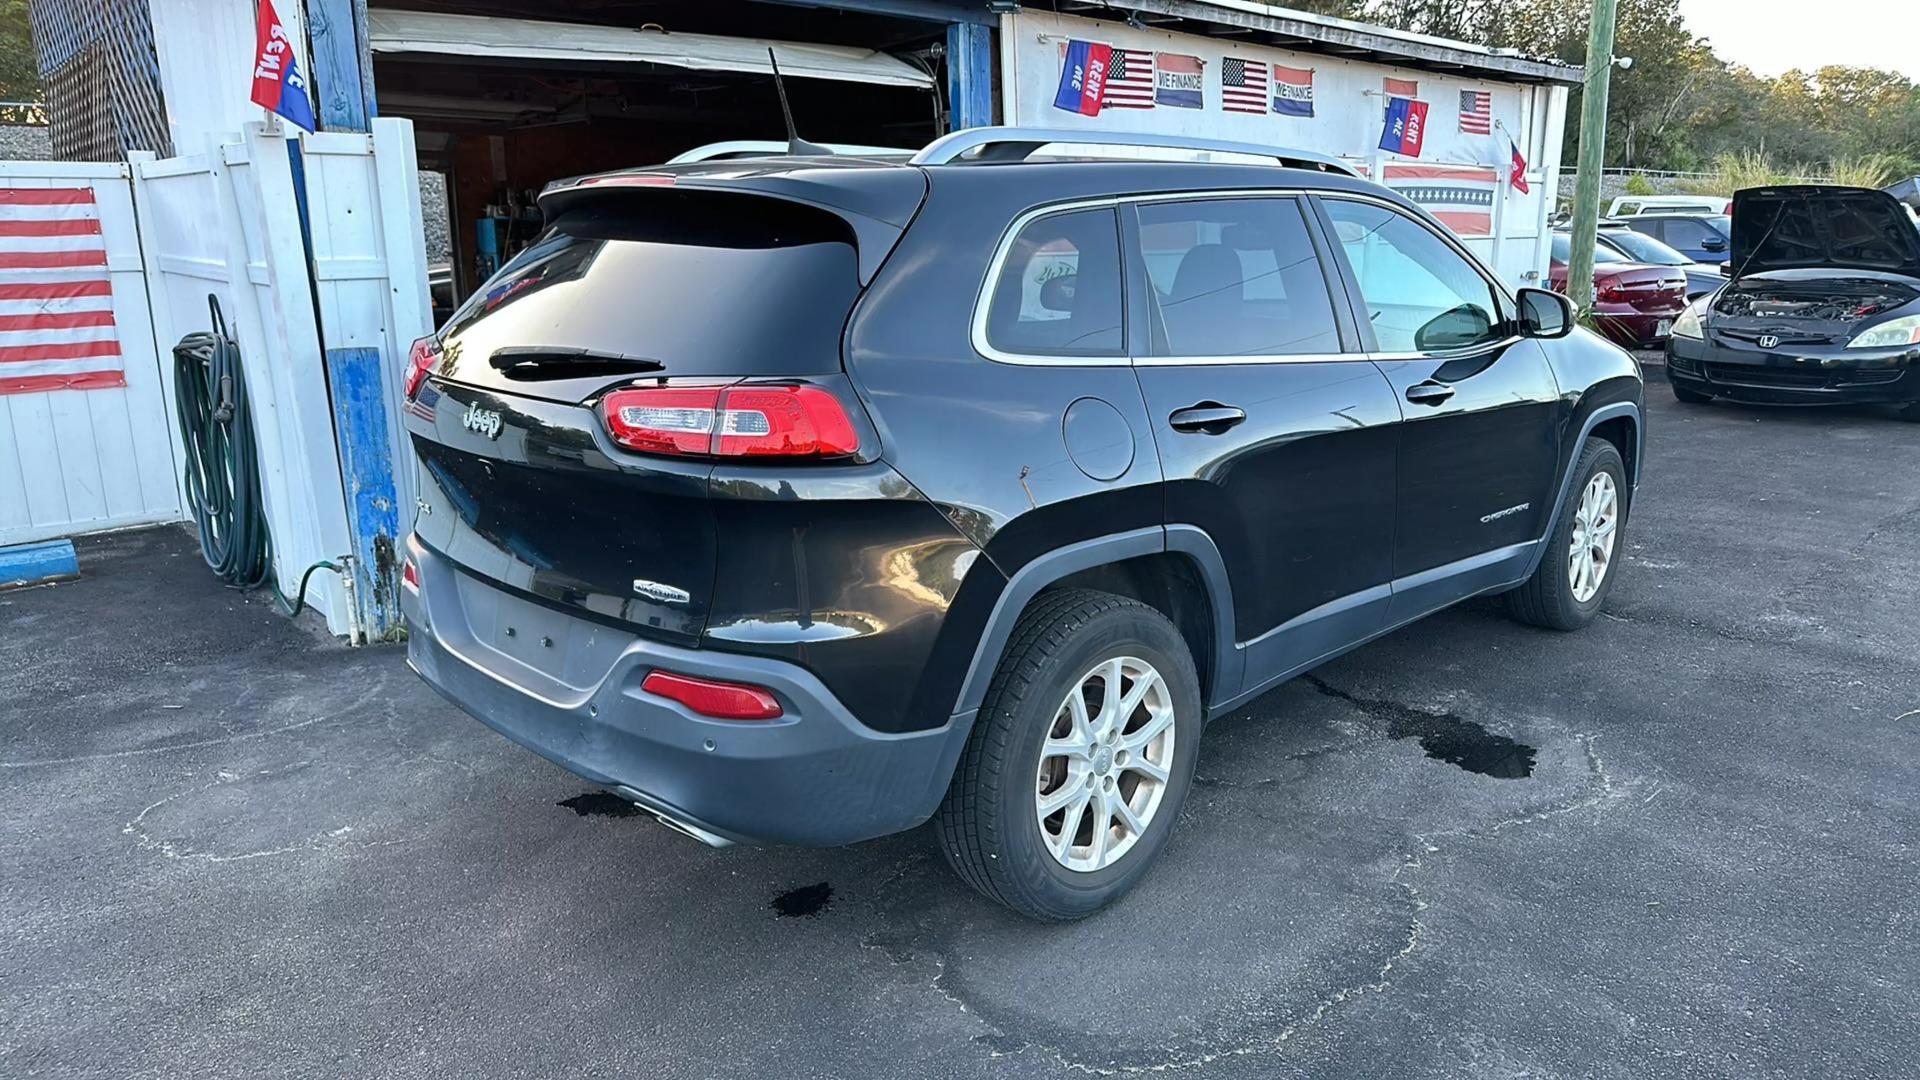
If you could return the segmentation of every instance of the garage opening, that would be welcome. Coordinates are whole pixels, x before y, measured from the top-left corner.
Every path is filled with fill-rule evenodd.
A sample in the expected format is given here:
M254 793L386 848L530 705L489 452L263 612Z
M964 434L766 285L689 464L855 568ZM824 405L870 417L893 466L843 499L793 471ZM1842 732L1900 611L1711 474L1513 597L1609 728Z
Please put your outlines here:
M729 141L785 140L785 129L766 53L775 50L799 130L810 142L916 149L945 129L942 67L946 27L934 22L773 3L714 4L695 0L639 0L614 4L558 0L543 4L513 2L441 4L382 5L369 12L369 42L380 114L408 117L415 123L436 323L535 236L541 220L533 199L547 182L591 172L664 162L698 147Z

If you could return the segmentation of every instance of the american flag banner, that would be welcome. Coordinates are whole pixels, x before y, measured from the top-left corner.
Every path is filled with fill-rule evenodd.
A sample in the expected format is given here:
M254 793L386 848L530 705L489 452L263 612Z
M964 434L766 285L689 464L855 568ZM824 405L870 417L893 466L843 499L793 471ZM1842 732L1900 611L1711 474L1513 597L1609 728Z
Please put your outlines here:
M1384 170L1383 182L1426 210L1457 235L1463 237L1487 237L1492 235L1492 209L1498 185L1498 172L1489 166L1461 166L1388 163Z
M1155 104L1155 53L1148 50L1114 48L1104 93L1104 108L1152 109Z
M1490 135L1492 123L1490 91L1460 91L1459 100L1459 128L1462 133L1485 135Z
M63 389L103 389L125 387L121 350L115 327L106 251L93 189L80 188L0 188L0 395L42 392Z
M1269 86L1267 64L1263 61L1251 61L1228 56L1222 63L1222 104L1225 111L1265 115L1269 108L1268 92Z

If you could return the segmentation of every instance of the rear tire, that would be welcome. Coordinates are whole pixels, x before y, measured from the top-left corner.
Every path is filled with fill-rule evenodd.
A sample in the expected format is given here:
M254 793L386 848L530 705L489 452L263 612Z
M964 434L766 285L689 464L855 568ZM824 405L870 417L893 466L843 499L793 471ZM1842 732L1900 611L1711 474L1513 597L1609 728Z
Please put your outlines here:
M1077 589L1044 593L1022 614L996 670L946 798L934 819L943 854L958 875L980 893L1036 920L1065 921L1087 916L1124 895L1145 875L1172 832L1191 781L1203 719L1200 689L1192 656L1178 630L1158 611L1120 595ZM1112 672L1118 672L1113 697L1105 696Z
M1603 607L1617 577L1617 564L1627 549L1623 538L1628 494L1624 466L1617 447L1602 438L1588 438L1575 462L1568 500L1547 540L1547 546L1532 576L1519 587L1503 595L1510 615L1524 623L1564 631L1579 629L1592 621Z
M1674 397L1680 402L1690 404L1703 404L1710 403L1713 399L1712 395L1686 388L1669 378L1669 384Z

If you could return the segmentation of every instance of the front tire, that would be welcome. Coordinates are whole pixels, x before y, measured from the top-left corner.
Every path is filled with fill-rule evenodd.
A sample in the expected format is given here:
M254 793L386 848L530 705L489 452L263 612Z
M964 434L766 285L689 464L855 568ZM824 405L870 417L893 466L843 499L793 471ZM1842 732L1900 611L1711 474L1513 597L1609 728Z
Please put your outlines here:
M943 854L959 876L982 894L1036 920L1063 921L1085 917L1119 898L1139 882L1168 840L1190 785L1204 716L1194 660L1178 631L1160 612L1123 596L1079 589L1041 594L1022 615L996 671L935 824Z
M1624 527L1627 491L1623 461L1615 445L1601 438L1588 438L1575 462L1569 499L1547 541L1547 546L1532 576L1518 588L1505 595L1510 615L1525 623L1565 631L1583 628L1603 609L1616 577L1617 563L1626 550L1621 534Z

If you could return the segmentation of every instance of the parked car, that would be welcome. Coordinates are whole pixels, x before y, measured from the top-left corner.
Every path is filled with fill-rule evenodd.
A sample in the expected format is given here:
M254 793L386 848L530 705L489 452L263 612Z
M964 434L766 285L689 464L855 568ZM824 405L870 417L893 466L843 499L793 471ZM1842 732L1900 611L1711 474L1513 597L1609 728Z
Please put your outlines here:
M1743 190L1735 195L1730 280L1719 292L1693 303L1677 322L1667 348L1667 369L1674 396L1696 404L1720 397L1749 402L1794 404L1850 402L1897 404L1905 420L1920 421L1920 233L1911 226L1904 205L1882 190L1831 186L1791 186Z
M546 233L434 336L415 345L404 419L421 463L419 507L402 565L410 663L430 684L487 725L703 842L838 845L905 830L933 818L944 857L978 891L1035 919L1079 918L1132 888L1168 841L1190 786L1203 727L1298 673L1415 619L1475 595L1498 593L1520 621L1569 631L1593 620L1614 584L1642 454L1642 384L1631 357L1575 326L1565 298L1537 289L1513 294L1436 220L1400 195L1304 153L1288 167L1186 162L1028 163L1032 133L988 128L956 132L903 163L793 158L658 167L580 178L543 194Z
M1644 214L1701 214L1724 215L1730 212L1730 200L1724 197L1687 195L1649 196L1626 195L1614 199L1607 210L1608 217L1626 217Z
M1680 214L1663 212L1631 216L1623 219L1632 230L1649 235L1697 262L1716 265L1726 260L1730 242L1731 219L1723 214Z
M1624 222L1604 220L1599 223L1598 243L1616 252L1627 260L1647 265L1678 268L1687 278L1687 298L1691 300L1719 288L1726 279L1719 266L1696 262L1651 236L1631 229Z
M1594 257L1594 294L1593 315L1596 326L1611 340L1628 348L1654 348L1665 342L1673 322L1687 305L1687 276L1679 269L1632 262L1609 245L1597 242ZM1554 232L1551 242L1550 285L1560 293L1567 290L1572 237L1566 232Z

